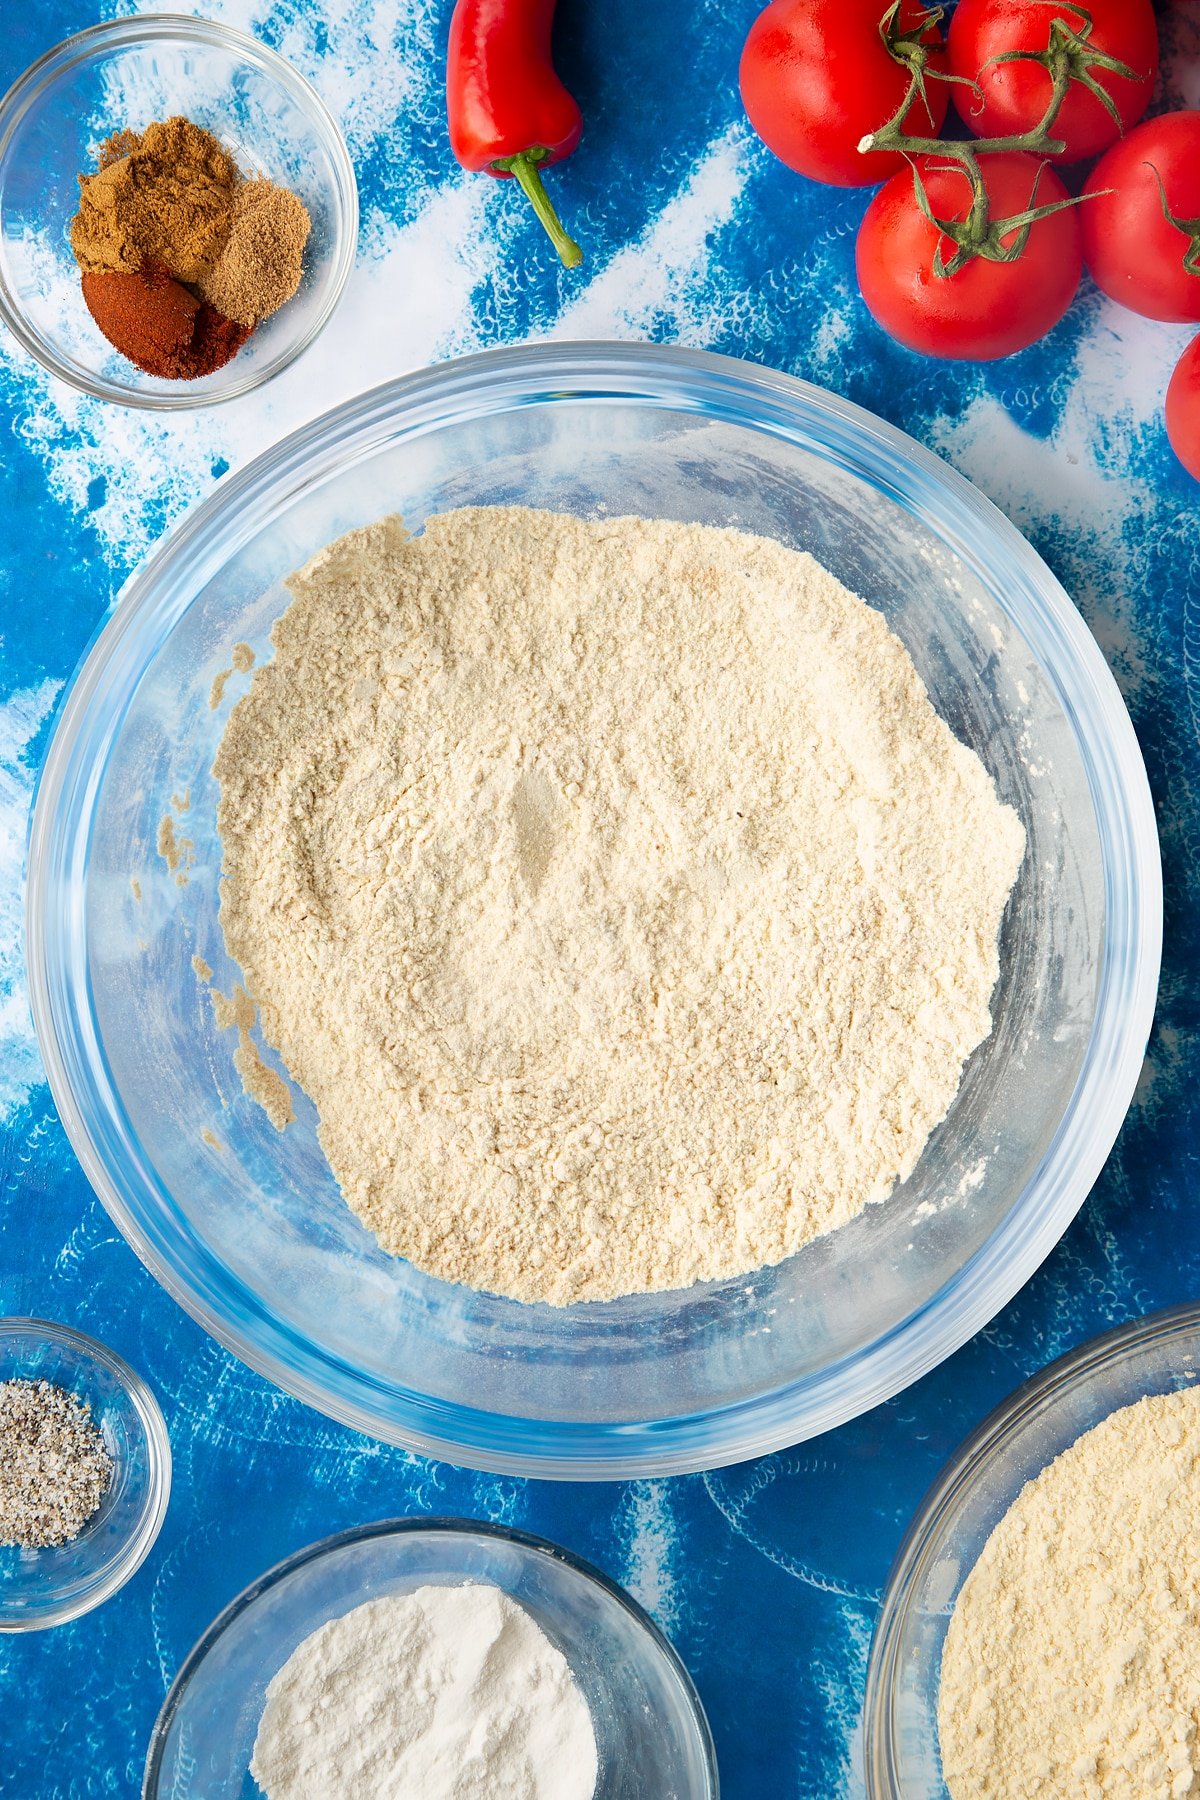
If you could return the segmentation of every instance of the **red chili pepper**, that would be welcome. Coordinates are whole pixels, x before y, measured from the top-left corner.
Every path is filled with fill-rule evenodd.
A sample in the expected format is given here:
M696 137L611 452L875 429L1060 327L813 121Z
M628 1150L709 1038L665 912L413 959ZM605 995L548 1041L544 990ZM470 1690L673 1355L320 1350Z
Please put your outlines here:
M582 261L582 250L565 232L542 183L540 169L572 154L583 131L580 108L556 75L551 56L551 28L556 0L458 0L451 22L447 74L447 104L451 147L464 168L517 179L568 268Z

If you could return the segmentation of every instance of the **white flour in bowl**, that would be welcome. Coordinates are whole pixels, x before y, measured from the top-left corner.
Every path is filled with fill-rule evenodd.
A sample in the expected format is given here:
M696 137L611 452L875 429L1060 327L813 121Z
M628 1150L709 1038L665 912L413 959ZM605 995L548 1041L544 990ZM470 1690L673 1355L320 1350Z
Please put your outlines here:
M345 1197L387 1249L446 1279L556 1305L731 1276L780 1260L882 1198L912 1169L957 1092L965 1059L989 1032L1000 920L1024 852L1024 830L978 760L935 713L909 655L882 618L809 557L740 531L633 518L594 521L520 508L482 508L432 517L416 539L388 519L332 544L288 583L295 599L273 629L275 654L233 710L215 763L224 863L220 922L269 1040L318 1109L321 1141Z
M431 1586L366 1602L305 1637L269 1684L250 1769L269 1800L486 1800L592 1800L597 1777L597 1748L589 1709L564 1657L525 1609L493 1585Z

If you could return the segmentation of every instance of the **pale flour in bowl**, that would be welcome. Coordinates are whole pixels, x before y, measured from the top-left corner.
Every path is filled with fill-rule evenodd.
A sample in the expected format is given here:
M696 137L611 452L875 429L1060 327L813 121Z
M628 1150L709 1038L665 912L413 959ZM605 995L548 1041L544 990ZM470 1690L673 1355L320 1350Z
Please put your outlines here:
M953 1800L1193 1800L1200 1792L1200 1386L1122 1407L1083 1435L1025 1487L996 1527L959 1594L944 1646L939 1703L939 1733L945 1780Z
M523 508L480 508L433 517L415 539L394 518L348 535L291 578L292 604L274 626L275 654L231 713L215 764L224 859L221 924L269 1040L318 1109L321 1141L347 1201L389 1249L436 1275L510 1296L559 1304L729 1277L781 1259L883 1197L911 1170L956 1093L966 1057L989 1033L1000 921L1024 851L1024 830L977 758L934 712L909 655L881 617L808 556L736 530L630 518L591 521Z

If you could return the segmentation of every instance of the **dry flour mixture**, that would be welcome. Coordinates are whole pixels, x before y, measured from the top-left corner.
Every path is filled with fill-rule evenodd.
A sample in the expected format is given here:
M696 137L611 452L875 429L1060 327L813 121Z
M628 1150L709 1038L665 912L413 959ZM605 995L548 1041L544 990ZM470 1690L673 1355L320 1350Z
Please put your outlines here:
M273 628L275 654L231 713L215 764L224 859L220 922L268 1040L318 1108L321 1141L345 1197L387 1249L442 1277L514 1297L564 1304L736 1275L781 1259L880 1200L910 1171L956 1093L965 1059L989 1032L1000 920L1023 855L1024 831L977 758L936 715L910 658L884 620L809 557L745 532L633 518L592 521L524 508L482 508L438 515L413 539L394 518L343 537L289 582L294 601Z
M565 1658L529 1613L502 1591L484 1583L453 1587L432 1585L367 1602L324 1624L300 1643L269 1684L250 1769L268 1800L592 1800L599 1768L591 1713Z
M1027 1486L990 1536L956 1603L942 1656L939 1728L945 1779L953 1800L1193 1800L1200 1795L1200 1386L1123 1407L1085 1434Z

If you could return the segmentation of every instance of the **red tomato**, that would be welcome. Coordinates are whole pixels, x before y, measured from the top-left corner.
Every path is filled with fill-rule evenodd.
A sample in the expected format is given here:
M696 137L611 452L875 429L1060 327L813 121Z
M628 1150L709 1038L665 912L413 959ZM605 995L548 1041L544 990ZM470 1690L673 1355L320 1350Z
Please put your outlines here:
M815 180L838 186L867 185L884 180L904 164L898 153L858 153L860 139L887 123L903 103L909 84L909 71L887 51L880 30L889 0L774 0L752 25L739 64L741 93L750 122L768 147L793 169ZM946 83L931 78L926 81L927 106L918 95L904 118L911 135L938 136L948 110ZM901 0L897 24L902 31L917 29L926 10L922 0ZM946 68L940 36L931 25L923 39L933 47L930 65Z
M1030 63L994 63L991 59L1010 51L1045 51L1050 43L1050 22L1057 16L1077 31L1086 21L1078 7L1061 0L960 0L949 29L948 44L952 74L978 83L980 94L956 85L954 103L974 134L989 137L1020 135L1034 129L1045 115L1052 96L1052 79L1046 68ZM1107 53L1138 73L1136 82L1108 70L1093 68L1093 78L1113 98L1121 118L1118 125L1100 100L1078 81L1072 82L1051 133L1067 146L1060 160L1075 161L1101 153L1142 117L1152 96L1159 63L1157 31L1152 0L1086 0L1093 24L1087 48Z
M1166 424L1168 436L1175 453L1185 468L1200 482L1200 337L1196 337L1184 352L1173 374L1166 396Z
M1178 220L1200 219L1200 111L1184 111L1157 116L1136 128L1100 160L1084 187L1087 198L1081 206L1085 260L1091 275L1105 293L1146 318L1179 322L1200 322L1200 277L1184 266L1193 239L1164 216L1157 175L1161 178L1170 213Z
M933 267L939 242L947 262L956 247L920 210L910 169L893 177L871 201L859 230L856 255L859 285L869 310L889 334L910 348L931 356L991 360L1019 351L1045 335L1065 313L1080 283L1082 255L1077 207L1034 222L1021 257L1008 264L976 258L952 276L938 277ZM1067 197L1060 179L1033 156L1009 152L981 157L993 221ZM934 215L945 220L962 220L970 209L971 187L962 165L923 156L917 161ZM1007 248L1015 233L1002 239Z

